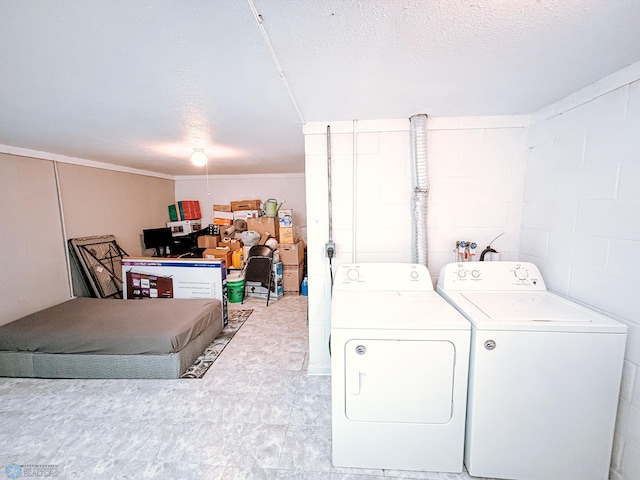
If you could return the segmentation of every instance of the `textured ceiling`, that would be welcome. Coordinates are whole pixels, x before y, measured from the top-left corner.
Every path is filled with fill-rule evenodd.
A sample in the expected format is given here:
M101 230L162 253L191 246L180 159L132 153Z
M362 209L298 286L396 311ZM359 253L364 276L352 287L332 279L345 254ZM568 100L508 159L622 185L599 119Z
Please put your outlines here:
M172 175L202 174L204 169L189 164L191 148L204 147L210 159L210 174L270 173L294 173L304 171L303 122L411 117L415 113L443 116L531 113L621 68L640 60L640 1L634 0L181 0L0 0L0 143L5 151L18 148L114 164ZM272 47L271 52L260 28L261 24Z

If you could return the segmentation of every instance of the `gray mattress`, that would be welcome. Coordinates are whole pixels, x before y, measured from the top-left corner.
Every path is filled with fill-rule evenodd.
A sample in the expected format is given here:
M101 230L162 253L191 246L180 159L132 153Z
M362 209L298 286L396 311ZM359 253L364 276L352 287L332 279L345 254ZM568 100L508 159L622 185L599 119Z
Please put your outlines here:
M51 378L178 378L223 328L221 301L211 299L159 299L137 300L99 299L80 297L32 314L0 327L0 375Z

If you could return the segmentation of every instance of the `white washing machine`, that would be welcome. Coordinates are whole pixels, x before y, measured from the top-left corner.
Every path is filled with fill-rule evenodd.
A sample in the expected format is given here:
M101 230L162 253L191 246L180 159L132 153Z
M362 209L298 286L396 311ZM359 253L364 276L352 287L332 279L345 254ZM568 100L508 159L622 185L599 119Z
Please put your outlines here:
M413 264L371 264L344 264L337 269L334 283L331 314L332 416L332 454L334 466L387 469L461 472L463 467L464 433L470 333L470 323L435 292L426 266Z
M604 480L608 477L626 339L627 326L548 291L537 267L525 262L472 262L447 264L441 271L436 290L471 321L472 330L465 454L465 464L470 475L514 479Z

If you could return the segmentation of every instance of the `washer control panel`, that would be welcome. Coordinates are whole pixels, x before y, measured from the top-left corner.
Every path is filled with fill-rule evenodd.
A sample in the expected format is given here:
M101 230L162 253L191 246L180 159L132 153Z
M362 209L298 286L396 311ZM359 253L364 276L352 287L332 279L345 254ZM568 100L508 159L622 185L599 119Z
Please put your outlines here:
M465 290L488 291L492 290L505 291L536 291L547 290L537 265L527 262L496 261L498 262L471 262L451 263L446 265L442 268L438 282L438 288L446 290Z
M424 265L404 263L360 263L358 264L346 264L338 266L334 280L334 289L345 290L379 290L390 291L433 290L433 286L429 271Z

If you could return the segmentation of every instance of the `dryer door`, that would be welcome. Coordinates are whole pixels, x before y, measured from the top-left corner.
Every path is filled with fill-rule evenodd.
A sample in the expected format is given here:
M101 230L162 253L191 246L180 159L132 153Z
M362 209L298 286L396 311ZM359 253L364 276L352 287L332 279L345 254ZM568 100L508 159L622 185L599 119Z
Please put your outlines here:
M452 413L455 349L454 344L448 341L436 340L412 340L352 339L345 343L345 416L353 421L408 423L443 424L451 419Z

